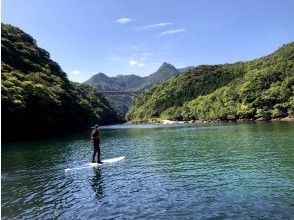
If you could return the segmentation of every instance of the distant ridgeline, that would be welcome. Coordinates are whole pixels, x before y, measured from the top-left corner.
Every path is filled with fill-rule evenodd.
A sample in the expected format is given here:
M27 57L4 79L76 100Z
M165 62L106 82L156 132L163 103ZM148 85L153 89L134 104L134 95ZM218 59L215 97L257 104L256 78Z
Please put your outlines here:
M3 24L1 26L2 33L1 46L2 58L1 62L2 66L1 86L2 114L2 139L19 139L27 137L37 137L55 133L75 131L86 129L97 122L104 124L110 124L119 121L119 117L106 99L97 94L95 90L89 86L69 81L66 75L57 63L51 60L48 52L38 47L35 40L29 35L14 26Z
M267 119L276 118L294 115L294 42L282 46L282 47L270 55L247 62L238 62L233 64L213 65L201 65L169 80L160 85L155 86L145 92L144 95L135 100L127 115L127 120L134 122L146 122L158 119L183 120L227 120L250 119L262 118Z
M181 69L177 69L172 65L167 63L163 63L158 70L154 73L150 75L145 77L141 77L136 75L119 75L115 77L109 77L105 74L101 73L96 74L83 83L91 86L99 91L143 91L153 86L153 85L161 83L169 79L174 76L178 75L182 72L194 67L188 67ZM126 96L114 96L106 98L113 103L120 112L124 116L128 110L133 100L133 98Z

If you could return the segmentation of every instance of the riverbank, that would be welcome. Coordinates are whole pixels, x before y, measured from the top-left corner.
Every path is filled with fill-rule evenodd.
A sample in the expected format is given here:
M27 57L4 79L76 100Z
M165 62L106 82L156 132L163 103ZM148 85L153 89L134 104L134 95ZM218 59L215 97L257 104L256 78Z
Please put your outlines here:
M163 124L171 124L188 123L202 123L219 122L237 122L254 121L289 121L294 121L294 117L287 116L289 117L280 118L266 119L266 118L248 119L229 120L199 120L181 121L163 120L160 122Z
M240 122L267 121L282 121L287 122L294 121L294 116L286 116L288 117L278 118L274 118L270 119L266 118L258 118L246 119L228 120L219 120L221 119L213 120L193 120L181 121L164 119L156 118L147 119L143 120L139 120L127 122L129 124L181 124L186 123L190 124L195 123L210 123L229 122Z

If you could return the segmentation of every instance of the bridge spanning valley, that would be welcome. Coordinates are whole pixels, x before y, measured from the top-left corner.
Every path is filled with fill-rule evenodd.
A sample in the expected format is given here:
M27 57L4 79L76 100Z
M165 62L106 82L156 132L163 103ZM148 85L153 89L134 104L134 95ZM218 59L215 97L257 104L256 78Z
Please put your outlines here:
M133 96L137 96L141 94L143 94L143 92L141 91L98 91L98 93L104 96L109 96L120 95Z

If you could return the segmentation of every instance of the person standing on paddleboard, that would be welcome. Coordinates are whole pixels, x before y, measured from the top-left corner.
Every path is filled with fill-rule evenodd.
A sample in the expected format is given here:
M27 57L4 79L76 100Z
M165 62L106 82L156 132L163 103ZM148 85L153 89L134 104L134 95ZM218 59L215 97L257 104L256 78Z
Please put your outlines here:
M98 163L102 163L100 156L100 136L99 125L97 125L99 124L95 125L94 130L92 132L91 136L93 143L94 149L92 163L96 162L95 161L95 157L98 152L97 164Z

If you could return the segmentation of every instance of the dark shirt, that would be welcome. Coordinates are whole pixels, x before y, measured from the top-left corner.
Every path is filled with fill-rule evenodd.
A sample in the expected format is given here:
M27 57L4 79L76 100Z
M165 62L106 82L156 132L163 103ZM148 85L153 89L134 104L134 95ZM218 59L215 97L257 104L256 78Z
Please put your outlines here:
M99 129L96 129L92 131L92 136L91 134L94 145L96 145L100 143L100 134Z

